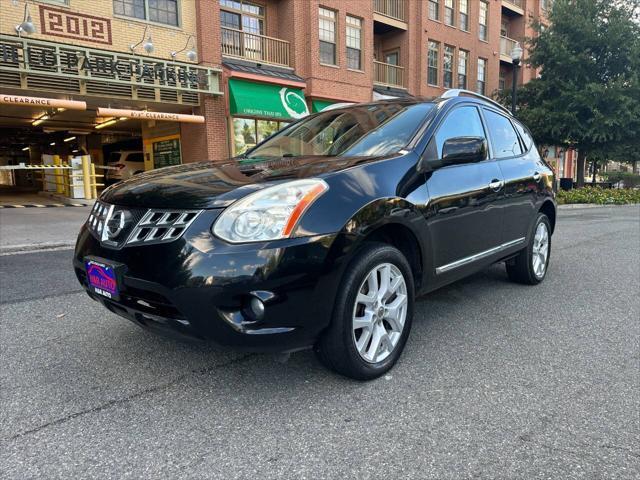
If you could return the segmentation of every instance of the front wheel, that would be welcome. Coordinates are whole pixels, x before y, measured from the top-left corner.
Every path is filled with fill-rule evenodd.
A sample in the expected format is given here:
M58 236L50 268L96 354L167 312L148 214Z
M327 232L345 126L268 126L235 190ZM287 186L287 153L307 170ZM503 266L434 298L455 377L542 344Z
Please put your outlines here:
M506 266L508 276L513 281L524 284L535 285L543 281L545 277L549 264L551 249L551 235L550 222L545 214L539 213L534 224L528 245L514 259L507 261Z
M316 351L321 361L329 368L345 376L360 380L368 380L378 377L391 369L401 354L410 331L413 313L414 287L411 269L406 259L400 251L389 245L373 243L364 248L354 259L347 269L337 297L331 325L316 344Z

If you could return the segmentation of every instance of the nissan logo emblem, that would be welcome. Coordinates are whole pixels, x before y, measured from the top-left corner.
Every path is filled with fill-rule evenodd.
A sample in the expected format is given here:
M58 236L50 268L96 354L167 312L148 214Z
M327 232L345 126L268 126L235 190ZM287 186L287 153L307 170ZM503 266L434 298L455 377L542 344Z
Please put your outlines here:
M105 224L103 235L103 240L109 239L112 240L118 237L124 228L126 221L126 212L122 210L120 210L113 212L111 210Z

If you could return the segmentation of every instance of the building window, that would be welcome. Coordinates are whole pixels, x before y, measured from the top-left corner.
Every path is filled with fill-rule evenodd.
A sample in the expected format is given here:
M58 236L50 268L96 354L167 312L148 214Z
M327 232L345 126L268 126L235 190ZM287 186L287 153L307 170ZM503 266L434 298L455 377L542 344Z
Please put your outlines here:
M453 88L453 66L454 62L455 48L446 44L444 47L443 70L443 87L448 88Z
M264 35L264 6L243 0L220 0L221 11L220 9L221 26L225 28L240 30L250 33L260 35Z
M498 87L500 91L504 91L505 90L506 82L505 75L504 71L501 70L499 73L499 83Z
M427 80L429 85L438 85L438 69L439 47L439 43L434 41L429 41L428 48L428 75Z
M336 54L336 11L331 10L320 7L319 10L319 27L320 49L320 63L331 65L337 65Z
M459 50L458 55L458 71L457 69L458 75L458 88L463 89L467 89L467 70L469 53L463 50Z
M430 19L438 21L440 19L439 14L439 0L429 0L428 5L428 14Z
M253 148L256 144L261 142L272 134L288 125L288 122L284 122L272 120L266 120L250 118L243 118L235 117L233 120L233 155L240 155L250 148Z
M489 9L488 3L484 1L480 1L479 8L479 39L487 42L488 34L488 7Z
M446 25L455 26L455 15L454 0L445 0L444 5L444 20Z
M168 25L178 26L179 22L178 17L178 0L113 0L114 14L135 18Z
M349 69L362 70L362 19L346 15L346 44L347 66Z
M459 28L462 30L467 31L469 30L468 9L468 0L459 0Z
M487 60L482 58L478 58L477 71L477 77L476 92L483 95L485 94L486 76L486 68Z

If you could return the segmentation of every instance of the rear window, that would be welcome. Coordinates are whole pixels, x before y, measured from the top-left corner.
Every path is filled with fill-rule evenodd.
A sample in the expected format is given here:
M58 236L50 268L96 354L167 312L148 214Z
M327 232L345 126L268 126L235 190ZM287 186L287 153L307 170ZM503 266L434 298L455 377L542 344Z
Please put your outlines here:
M127 156L126 161L135 162L143 162L144 158L142 152L135 152L137 153L132 153Z

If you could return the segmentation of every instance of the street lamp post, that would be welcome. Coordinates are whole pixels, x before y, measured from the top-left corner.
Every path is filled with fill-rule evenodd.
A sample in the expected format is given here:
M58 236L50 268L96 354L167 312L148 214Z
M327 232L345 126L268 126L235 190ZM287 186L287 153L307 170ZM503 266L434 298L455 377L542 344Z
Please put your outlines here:
M516 113L517 93L517 74L519 65L522 59L523 50L517 41L511 52L511 57L513 65L512 80L512 113L515 117Z

